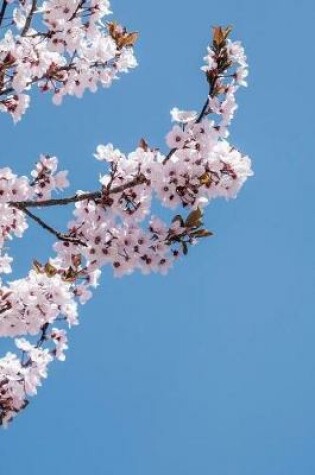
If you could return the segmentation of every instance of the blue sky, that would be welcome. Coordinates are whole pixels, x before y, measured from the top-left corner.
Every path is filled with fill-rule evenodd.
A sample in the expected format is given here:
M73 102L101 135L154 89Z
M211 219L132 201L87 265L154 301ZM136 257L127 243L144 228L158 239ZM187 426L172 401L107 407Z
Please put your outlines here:
M9 429L0 433L0 475L38 474L149 475L313 475L315 471L315 360L314 277L315 271L314 236L314 164L313 31L314 3L310 0L227 0L223 2L167 0L157 2L112 0L115 17L142 34L136 49L140 67L109 90L87 95L81 100L67 99L61 108L54 107L47 98L33 97L33 106L20 124L14 127L8 117L0 116L2 135L0 165L9 165L19 173L26 173L41 152L57 154L72 178L72 189L90 189L95 187L101 166L91 158L96 145L110 141L125 151L132 150L143 135L153 145L164 147L164 138L169 126L169 111L173 106L196 109L203 101L207 86L199 70L212 24L233 24L235 38L244 41L250 64L249 88L239 93L239 109L232 128L231 141L252 157L255 174L234 202L216 201L207 209L206 224L216 236L199 244L167 277L135 275L116 280L106 271L93 300L81 310L81 325L72 332L66 364L55 364L38 396ZM16 275L23 274L34 257L45 258L53 241L33 225L24 241L15 241ZM70 211L49 214L51 222L61 223Z

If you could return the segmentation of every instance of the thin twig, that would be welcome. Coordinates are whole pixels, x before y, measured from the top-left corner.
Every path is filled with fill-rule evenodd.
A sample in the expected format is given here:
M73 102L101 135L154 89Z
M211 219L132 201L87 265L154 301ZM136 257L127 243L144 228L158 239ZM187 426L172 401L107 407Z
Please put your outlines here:
M208 97L197 119L196 120L196 124L200 123L202 120L207 114L207 113L209 106L209 98L211 94L211 89Z
M26 19L26 21L23 29L21 33L21 35L22 37L26 35L31 25L32 19L37 7L37 0L32 0L32 5L29 13Z
M43 343L44 343L47 338L47 332L49 328L50 323L48 322L46 322L41 329L41 335L38 341L37 340L36 348L37 348L41 347Z
M42 219L35 215L26 208L22 206L14 206L18 209L23 212L34 221L51 234L55 236L58 240L84 246L85 247L87 247L87 244L79 239L74 237L68 236L67 235L57 231L49 225L42 220Z
M142 175L139 176L127 183L113 188L102 193L101 191L86 193L79 195L75 195L71 197L58 199L53 199L42 201L33 201L11 202L7 204L23 212L30 218L51 234L55 236L59 240L65 242L69 242L77 245L81 245L87 248L87 244L81 240L77 238L69 236L56 230L36 215L31 212L28 208L33 207L45 207L61 205L65 205L86 200L99 201L107 193L108 197L111 194L120 193L134 186L145 183L147 179Z
M72 21L76 16L78 12L83 6L86 1L87 0L80 0L74 12L68 21Z
M3 0L0 13L0 27L4 18L5 13L7 6L8 5L7 0Z
M211 83L209 94L205 103L198 117L195 121L196 124L200 123L204 117L208 114L209 100L209 96L213 97L215 87L215 83L216 81L217 80L213 81L213 86ZM168 153L163 161L163 164L166 164L167 162L173 155L178 149L179 148L173 148Z
M38 208L47 207L70 204L88 200L96 201L102 199L102 193L103 192L99 191L78 194L68 197L56 199L52 199L40 201L29 200L29 201L11 202L7 203L11 206L23 210L27 208L38 207ZM119 186L114 187L108 191L108 195L121 193L122 192L129 188L145 183L146 181L145 177L142 174L131 181Z
M67 65L55 69L51 75L50 76L48 72L45 72L42 76L33 78L32 80L27 83L26 88L32 85L42 81L51 81L54 80L63 83L65 82L59 79L56 79L56 76L61 72L75 70L76 68L74 63L73 62L74 57L72 57ZM16 90L11 86L5 89L1 90L0 91L0 96L11 94ZM90 69L97 66L98 67L103 67L105 68L109 63L107 62L103 62L105 63L95 64L90 65Z

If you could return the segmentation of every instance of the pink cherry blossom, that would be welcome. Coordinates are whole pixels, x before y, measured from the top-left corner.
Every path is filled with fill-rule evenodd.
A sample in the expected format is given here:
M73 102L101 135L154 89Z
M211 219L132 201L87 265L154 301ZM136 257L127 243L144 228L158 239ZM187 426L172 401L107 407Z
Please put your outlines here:
M6 426L29 402L47 376L49 364L55 360L64 361L68 343L68 330L78 323L78 308L92 297L104 267L108 266L117 278L134 272L166 274L190 248L213 233L204 228L204 209L215 198L234 199L252 173L251 160L228 142L230 124L237 109L236 94L239 86L245 86L248 68L242 43L229 40L230 28L215 27L212 44L208 46L202 69L208 84L205 103L199 112L172 108L171 115L174 124L166 136L167 152L149 146L144 139L129 153L121 151L112 144L99 144L94 155L103 168L95 191L79 191L67 197L63 192L69 185L67 170L59 170L57 156L41 155L29 176L18 176L8 167L0 168L0 309L0 336L14 339L16 353L9 352L0 359L0 425ZM100 86L108 87L118 75L136 66L133 48L137 35L114 23L104 24L104 18L111 13L109 0L49 0L41 2L27 0L22 2L6 2L14 25L7 26L0 42L0 69L3 73L0 83L0 110L11 114L14 121L19 121L30 103L29 91L36 86L43 92L52 92L54 104L60 104L66 95L82 96L87 89L93 92ZM32 267L24 278L8 280L14 259L8 254L10 240L22 237L32 222L55 237L52 255L43 263L34 260ZM37 209L73 205L73 213L63 232L54 228L37 214ZM157 203L175 212L173 218L167 221L157 215Z
M50 92L53 96L53 103L59 106L66 95L82 96L87 89L95 93L99 86L109 87L118 76L137 66L137 62L133 52L133 41L127 41L129 35L124 28L116 26L113 31L103 20L111 13L109 0L64 1L60 0L35 1L27 0L15 2L6 2L5 12L6 24L3 37L0 41L0 67L1 71L0 92L0 111L11 113L14 122L19 121L30 104L30 90L36 87L43 93Z

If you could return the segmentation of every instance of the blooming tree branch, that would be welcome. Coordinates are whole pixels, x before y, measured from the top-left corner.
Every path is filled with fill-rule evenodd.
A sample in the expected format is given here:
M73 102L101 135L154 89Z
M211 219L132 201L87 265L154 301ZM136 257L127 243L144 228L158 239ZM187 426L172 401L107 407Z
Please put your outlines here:
M8 282L0 281L0 336L13 338L20 354L8 352L0 361L0 425L6 425L25 408L47 374L48 365L55 359L64 360L68 343L67 330L78 323L78 305L90 299L104 266L109 265L117 277L139 270L145 274L153 272L166 273L180 257L187 254L190 246L213 234L203 226L203 210L210 201L219 197L234 198L252 172L250 159L228 143L228 128L236 109L235 94L240 85L246 85L247 65L243 47L229 39L231 28L215 27L202 70L208 83L208 92L205 104L200 112L173 109L170 113L175 124L166 136L169 152L165 155L158 149L150 147L143 138L136 149L127 155L110 144L98 146L94 157L105 166L95 191L79 191L72 196L54 197L56 191L62 192L69 185L66 171L59 171L57 157L42 155L28 177L15 175L9 167L0 169L0 274L11 274L12 257L7 253L7 243L15 237L22 237L30 220L55 237L54 254L45 264L34 260L32 268L25 278ZM20 119L29 103L29 95L25 93L37 85L42 92L52 92L54 102L59 103L66 94L81 96L86 88L96 90L98 84L109 86L119 73L136 66L133 50L137 35L114 23L103 24L102 18L110 13L108 0L48 0L43 2L27 1L3 1L0 13L0 27L9 18L4 37L0 42L0 98L1 111L10 113L15 121ZM64 232L55 229L32 210L73 205L73 216ZM151 213L154 200L174 212L173 217L168 223Z
M137 64L133 51L133 46L137 38L136 32L128 33L126 29L115 23L103 23L104 18L111 13L109 0L75 0L65 1L49 0L45 1L29 0L18 1L10 0L3 0L0 12L0 27L5 29L4 37L0 42L0 111L10 113L15 122L19 121L29 105L31 99L28 93L36 84L40 91L53 94L53 102L60 105L65 95L81 97L86 89L96 93L98 86L109 87L119 74L134 68Z

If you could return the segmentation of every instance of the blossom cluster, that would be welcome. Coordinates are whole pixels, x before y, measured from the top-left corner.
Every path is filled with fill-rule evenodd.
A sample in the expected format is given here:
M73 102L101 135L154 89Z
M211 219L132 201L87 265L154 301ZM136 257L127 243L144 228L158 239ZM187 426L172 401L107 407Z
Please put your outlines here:
M137 66L133 50L133 46L137 37L136 33L128 33L124 27L114 23L104 23L104 19L111 13L109 0L49 0L43 1L31 0L15 1L4 0L0 18L0 26L6 29L4 36L0 41L0 111L10 113L15 121L19 121L31 102L29 92L35 84L43 92L52 92L54 104L61 104L64 96L69 95L81 97L85 90L96 91L99 86L109 87L119 74Z
M47 377L47 366L54 358L64 361L64 350L67 349L67 338L63 330L53 328L49 334L45 334L45 340L51 343L51 348L43 348L31 344L23 338L17 339L15 341L17 348L23 352L23 356L20 360L17 355L12 353L8 353L0 361L0 425L6 426L9 421L19 412L27 406L28 402L25 395L33 395L37 394L37 389L41 384L42 380Z
M58 161L57 157L51 157L42 155L37 162L36 167L31 173L32 180L24 176L19 177L13 173L11 169L7 167L0 169L0 273L10 273L12 258L4 251L6 242L14 237L22 237L28 226L25 213L16 208L9 205L9 203L20 202L33 199L40 200L51 197L52 191L65 189L69 184L66 171L57 171Z
M213 42L207 53L203 67L209 86L209 94L201 112L172 109L171 116L175 124L166 136L166 142L170 150L166 153L150 147L143 138L135 150L127 155L110 144L98 146L94 156L104 167L97 190L92 192L79 191L72 197L54 198L54 191L62 190L68 186L67 172L58 170L56 157L41 156L30 177L18 177L8 168L0 170L0 253L0 275L11 272L11 259L4 251L5 243L13 237L23 235L29 218L58 238L53 247L55 254L44 264L34 260L33 267L25 278L7 283L0 282L0 336L15 338L16 347L22 351L22 359L11 353L0 359L0 423L5 424L26 406L29 396L33 395L47 373L47 365L55 359L64 360L67 343L67 329L78 322L78 303L84 304L91 298L93 287L97 286L102 269L106 265L110 266L117 277L139 270L145 274L153 272L166 273L180 257L187 254L189 247L212 233L203 227L204 208L215 198L235 198L248 177L252 176L251 161L228 142L228 128L236 108L235 93L240 86L244 86L247 73L246 58L241 43L228 40L229 29L215 28ZM74 204L73 216L64 233L54 230L33 213L31 209ZM62 0L44 3L43 7L51 23L58 22ZM180 210L169 223L152 213L152 203L158 203L172 212ZM117 27L111 27L112 35L117 35ZM73 9L66 14L72 19ZM56 11L51 15L52 4ZM28 335L28 341L20 337Z

